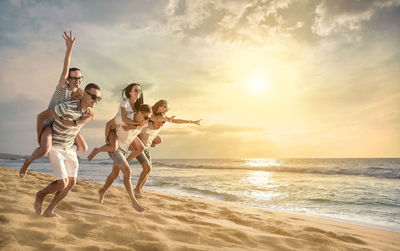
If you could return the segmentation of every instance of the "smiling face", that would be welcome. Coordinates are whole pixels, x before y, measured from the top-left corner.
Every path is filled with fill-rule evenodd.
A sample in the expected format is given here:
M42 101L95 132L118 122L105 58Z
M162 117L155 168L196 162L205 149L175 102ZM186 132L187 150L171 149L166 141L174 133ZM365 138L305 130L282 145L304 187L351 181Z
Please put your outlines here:
M84 93L82 101L89 107L94 108L97 103L97 102L101 100L101 91L94 88L90 88L90 89L84 91Z
M133 85L129 93L131 99L137 100L142 94L142 91L140 86L138 85Z

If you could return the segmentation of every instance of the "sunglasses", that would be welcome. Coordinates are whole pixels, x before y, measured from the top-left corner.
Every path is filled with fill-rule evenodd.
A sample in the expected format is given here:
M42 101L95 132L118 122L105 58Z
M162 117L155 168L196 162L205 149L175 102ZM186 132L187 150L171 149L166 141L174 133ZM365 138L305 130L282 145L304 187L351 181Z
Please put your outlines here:
M75 82L83 79L83 76L79 77L69 77L69 79L75 81Z
M89 95L90 95L92 100L101 101L102 99L103 98L99 96L99 97L95 95L88 92L89 91L84 91Z

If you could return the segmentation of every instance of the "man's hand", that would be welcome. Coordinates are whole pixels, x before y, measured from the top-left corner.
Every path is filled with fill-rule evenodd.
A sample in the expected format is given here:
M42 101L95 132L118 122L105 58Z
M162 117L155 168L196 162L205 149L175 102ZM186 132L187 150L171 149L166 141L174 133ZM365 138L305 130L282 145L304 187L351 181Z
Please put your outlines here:
M73 45L76 38L77 37L72 38L72 34L71 30L68 37L68 35L64 30L63 37L66 43L66 47L68 48L72 48Z

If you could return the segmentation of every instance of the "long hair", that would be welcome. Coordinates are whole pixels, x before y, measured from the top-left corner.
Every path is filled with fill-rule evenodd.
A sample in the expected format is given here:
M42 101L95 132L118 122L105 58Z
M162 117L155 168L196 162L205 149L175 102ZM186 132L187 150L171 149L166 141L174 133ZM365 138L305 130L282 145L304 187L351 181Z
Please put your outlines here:
M157 116L157 115L161 115L161 114L157 112L159 107L162 106L167 106L167 111L168 109L168 102L165 100L162 99L158 101L150 108L152 109L152 113Z
M122 98L124 98L124 96L129 99L130 97L130 93L133 87L135 86L139 86L142 91L141 85L137 83L132 83L130 84L122 90ZM144 102L143 92L141 92L141 94L139 98L136 101L134 105L134 108L136 112L138 111L140 107Z

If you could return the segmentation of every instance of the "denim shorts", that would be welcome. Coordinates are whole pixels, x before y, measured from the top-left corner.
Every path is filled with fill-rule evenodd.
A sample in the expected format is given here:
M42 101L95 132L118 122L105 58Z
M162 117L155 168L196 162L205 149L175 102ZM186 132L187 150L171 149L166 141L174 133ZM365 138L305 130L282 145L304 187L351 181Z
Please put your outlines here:
M114 162L115 165L118 165L122 163L126 162L126 157L127 153L123 150L119 148L118 147L117 151L110 153L108 153L111 158Z
M149 148L145 148L136 158L138 161L138 162L142 164L142 165L147 163L151 165L151 157L150 150Z

